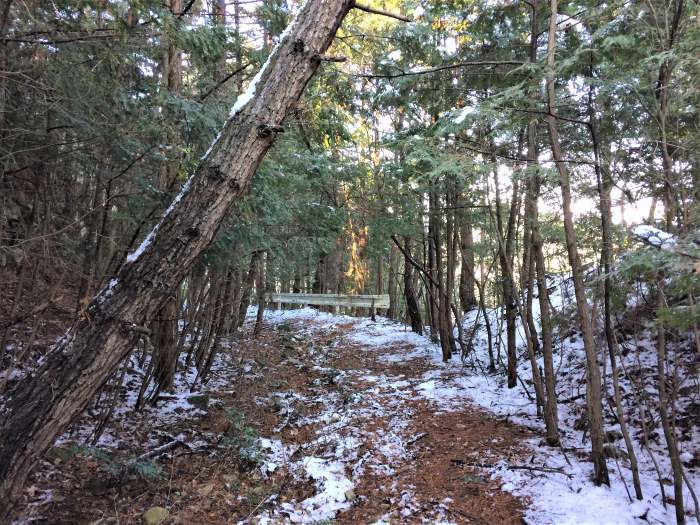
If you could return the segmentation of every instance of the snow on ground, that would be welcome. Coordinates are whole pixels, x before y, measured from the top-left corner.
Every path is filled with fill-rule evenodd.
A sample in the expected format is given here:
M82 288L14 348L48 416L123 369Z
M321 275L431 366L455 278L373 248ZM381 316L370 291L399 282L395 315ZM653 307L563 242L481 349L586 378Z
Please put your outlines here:
M317 492L306 500L282 503L260 513L256 518L259 523L314 523L331 519L340 511L349 508L352 504L356 482L367 471L390 476L405 459L405 431L412 412L408 403L415 396L408 389L411 383L400 376L372 375L366 369L348 373L322 366L332 348L311 348L309 350L309 362L316 363L313 369L324 374L325 381L333 383L333 389L319 383L312 388L313 394L304 396L294 392L279 392L270 394L288 415L294 411L294 403L322 407L321 412L311 417L287 417L282 426L302 427L308 425L318 425L315 438L290 453L289 447L276 440L262 439L263 449L270 450L262 469L269 470L270 463L276 466L285 465L298 481L313 480ZM356 322L355 318L322 314L310 308L285 312L266 312L266 321L278 325L291 321L314 321L308 330L322 332L341 323ZM369 385L360 397L348 386L358 381ZM369 430L366 424L379 418L388 418L388 425ZM372 443L371 449L360 452L362 443ZM396 338L395 334L387 333L386 342ZM295 337L299 337L299 330L295 327ZM248 316L255 316L252 308ZM401 508L408 509L408 502Z
M220 351L212 363L210 378L205 387L201 387L194 391L189 390L195 381L196 368L180 366L186 371L175 375L173 393L160 393L156 406L146 400L138 414L134 410L143 379L149 366L148 362L140 363L138 353L132 353L126 365L123 377L117 391L118 398L115 402L111 417L112 424L107 426L92 446L110 451L128 448L135 443L125 442L134 439L133 433L123 432L122 424L113 424L122 421L126 424L138 425L137 421L148 421L149 427L155 431L149 433L147 442L136 445L152 448L161 445L164 439L184 438L181 436L175 436L159 433L158 429L180 420L205 415L204 406L213 406L221 402L213 394L224 391L229 387L228 380L238 365L226 351ZM73 443L92 443L97 421L103 409L103 404L99 398L88 410L89 417L84 418L57 439L53 446L61 446ZM144 399L148 400L156 385L152 381L144 393ZM222 347L227 347L229 343L223 342Z
M442 364L439 348L426 337L411 333L404 325L381 318L376 321L333 315L307 308L295 310L266 312L266 321L278 325L291 321L308 323L309 330L327 330L337 325L352 323L347 340L366 352L396 348L393 353L379 355L382 362L396 362L425 358L433 367L421 377L411 379L373 375L360 370L352 380L361 380L371 385L363 396L364 402L342 407L333 399L312 400L323 403L327 410L317 418L328 423L319 439L331 445L331 452L321 456L306 455L297 462L299 471L305 470L316 482L319 492L308 500L292 504L268 517L273 521L285 515L290 522L308 523L332 517L336 511L345 507L354 482L366 468L391 470L403 457L406 438L401 433L411 415L396 410L408 400L417 398L429 400L441 411L459 411L468 403L479 405L508 420L528 427L543 435L543 423L537 418L534 407L522 385L508 390L502 376L488 375L456 358L451 362ZM596 487L589 481L593 468L586 458L589 442L573 427L584 402L582 396L577 402L559 404L559 413L562 449L547 448L537 437L528 442L532 452L530 466L544 471L514 470L504 462L491 466L490 473L502 482L502 489L530 499L525 518L530 524L598 524L621 525L645 523L675 523L673 506L662 504L657 477L648 453L637 447L644 500L637 501L627 495L633 492L630 472L626 460L608 460L612 487ZM558 384L562 397L578 398L585 388L581 363L585 362L581 341L575 337L559 342L555 359L559 371ZM338 432L351 430L357 440L366 438L362 430L364 422L379 415L393 418L389 434L370 436L380 454L372 458L357 457L357 450L340 444L349 437ZM479 329L474 341L476 359L486 368L487 356L485 334ZM529 361L521 355L519 373L524 385L532 385ZM555 308L567 303L567 292L562 285L551 297ZM655 455L665 476L669 478L670 466L661 453ZM685 469L695 487L700 487L699 472ZM473 327L474 312L463 320L465 328ZM343 475L338 461L346 464L351 473ZM698 446L697 431L689 445ZM497 311L492 311L493 325L497 323ZM692 457L690 450L684 450L684 458ZM672 496L672 487L666 486L666 494ZM689 493L685 504L691 510ZM629 353L627 359L641 360ZM605 430L617 430L613 425Z
M342 326L345 335L323 347L311 345L293 366L311 368L321 376L303 394L292 390L273 392L260 403L274 403L282 417L276 431L312 426L312 438L301 444L288 444L272 437L260 438L259 445L265 456L259 471L264 477L284 468L297 482L313 487L313 494L299 501L277 502L274 495L258 510L257 523L314 523L331 519L354 504L356 487L367 474L391 477L412 460L410 446L419 436L409 434L415 400L423 400L433 404L437 413L463 411L470 405L478 405L507 420L533 429L536 436L544 435L532 401L530 365L524 354L519 357L521 385L513 389L506 388L504 376L485 373L488 358L484 328L479 326L473 341L475 353L463 362L457 357L443 364L440 349L426 337L412 333L405 325L377 317L378 321L323 313L308 308L286 311L267 311L264 319L282 331L289 322L290 338L300 342ZM537 436L528 443L531 450L530 469L514 469L504 460L484 466L505 490L529 500L525 518L529 524L600 524L619 525L675 522L673 507L662 505L658 481L648 450L642 450L636 435L636 447L645 499L639 502L627 496L634 491L626 459L609 460L612 487L595 487L589 480L592 469L586 457L590 443L573 426L583 413L585 386L583 347L579 336L567 332L567 337L556 341L555 363L560 399L572 400L559 406L562 449L548 448ZM143 410L152 427L202 412L188 400L193 396L224 392L229 378L239 365L223 350L214 364L211 382L201 392L188 393L195 376L178 374L176 392L154 406L146 405ZM348 345L387 365L421 360L420 372L411 377L362 369L338 370L329 366L329 358ZM444 523L450 506L449 497L425 517L416 503L415 487L393 485L392 510L376 523L394 523L409 519ZM655 351L651 332L642 334L620 353L621 364L629 370L636 367L647 371L641 374L645 395L654 396L653 372ZM132 409L147 363L139 363L134 355L127 367L121 391L125 394L115 408L114 419L126 418ZM700 436L695 423L689 439L679 441L683 462L695 460ZM551 301L559 312L570 300L570 292L562 282L553 282ZM670 465L664 454L662 437L649 446L665 478L670 479ZM94 425L79 425L57 442L87 441ZM109 449L121 449L128 445L107 430L96 445ZM152 448L173 437L151 432L146 448ZM695 488L700 486L698 470L685 469ZM474 311L464 318L465 331L472 329L476 316ZM499 311L489 312L493 327L499 324ZM633 390L624 377L621 383L625 393ZM666 496L673 496L671 485L666 484ZM688 493L685 501L689 511L692 503ZM521 352L525 338L519 330ZM610 390L609 371L603 370ZM619 430L610 422L605 430ZM249 317L255 316L255 308L250 309Z

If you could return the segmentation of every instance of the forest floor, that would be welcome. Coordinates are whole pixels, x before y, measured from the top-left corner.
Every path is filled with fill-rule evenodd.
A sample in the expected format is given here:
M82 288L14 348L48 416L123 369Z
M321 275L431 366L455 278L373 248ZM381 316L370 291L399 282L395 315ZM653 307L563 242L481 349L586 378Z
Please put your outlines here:
M464 401L448 408L449 400L433 399L435 378L442 375L428 356L416 356L414 345L402 340L403 327L387 339L386 333L372 335L372 326L363 320L302 317L288 320L276 315L255 340L248 329L224 352L204 393L181 393L139 413L129 411L139 374L133 362L119 393L119 407L95 447L85 447L96 421L89 415L54 447L30 486L20 522L45 523L140 523L146 510L160 505L169 511L165 523L278 523L287 521L309 523L522 523L525 501L499 488L502 483L485 472L483 465L506 461L512 464L528 463L523 440L529 432ZM165 453L152 466L129 470L123 467L138 456L177 439L184 444ZM208 407L201 407L202 396L208 396ZM362 339L373 339L381 345L368 344ZM190 396L199 407L189 404Z
M29 486L19 523L74 524L142 523L146 512L162 506L163 523L195 524L206 523L499 523L601 523L622 524L671 522L672 508L663 509L653 489L656 481L643 474L646 500L631 503L618 479L611 488L592 486L585 442L577 433L563 428L564 446L559 450L544 446L524 389L504 389L501 378L484 373L478 360L440 362L439 348L425 337L410 333L404 325L379 318L378 322L305 310L266 313L263 331L254 340L249 323L223 350L204 389L189 393L189 376L179 376L176 393L161 397L158 403L135 414L133 405L143 372L134 357L123 371L120 387L106 390L81 422L59 440ZM112 417L94 446L86 446L112 394L117 401Z

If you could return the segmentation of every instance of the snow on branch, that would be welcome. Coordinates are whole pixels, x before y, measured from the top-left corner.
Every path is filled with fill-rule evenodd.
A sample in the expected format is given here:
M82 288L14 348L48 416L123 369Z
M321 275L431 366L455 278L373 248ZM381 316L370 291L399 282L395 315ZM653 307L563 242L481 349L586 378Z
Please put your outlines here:
M662 250L671 251L674 249L678 241L674 235L647 224L641 224L632 228L632 234L644 243Z

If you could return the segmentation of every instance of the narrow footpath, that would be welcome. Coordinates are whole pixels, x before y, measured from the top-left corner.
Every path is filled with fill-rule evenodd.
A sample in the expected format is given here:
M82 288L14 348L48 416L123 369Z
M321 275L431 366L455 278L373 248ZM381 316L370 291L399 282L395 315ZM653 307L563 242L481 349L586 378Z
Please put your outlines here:
M501 483L484 471L500 463L518 464L527 462L524 440L528 432L470 404L457 382L459 367L444 367L416 346L425 347L426 339L407 332L404 326L383 320L373 323L363 319L340 322L337 317L300 315L293 312L278 312L269 314L266 322L288 338L277 376L285 387L272 394L268 401L277 408L278 422L273 436L264 440L267 468L273 475L314 480L314 492L302 500L283 495L271 495L251 517L261 523L287 521L313 523L331 519L333 523L523 523L523 502L500 488Z

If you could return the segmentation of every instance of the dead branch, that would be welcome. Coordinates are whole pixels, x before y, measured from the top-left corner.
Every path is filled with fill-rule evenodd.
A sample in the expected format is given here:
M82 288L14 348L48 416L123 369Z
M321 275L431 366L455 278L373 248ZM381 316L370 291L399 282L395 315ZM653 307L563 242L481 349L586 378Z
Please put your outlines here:
M550 467L542 466L543 467L527 465L508 465L504 468L508 470L526 470L539 472L560 474L565 476L569 479L573 479L573 475L566 472L561 468ZM494 469L501 468L503 465L477 462L469 463L463 460L456 459L452 459L451 462L467 466L488 469Z
M506 61L474 61L460 62L453 64L449 64L413 71L403 71L398 73L382 74L356 74L348 73L348 75L360 78L379 78L390 79L427 74L453 69L467 67L486 67L511 65L520 66L525 64L526 62L512 60Z
M352 7L357 9L371 14L375 14L395 19L400 21L407 22L411 22L412 20L405 16L395 13L390 12L383 10L377 9L355 2L354 1Z
M125 468L130 469L134 467L138 463L156 458L166 452L181 446L190 450L190 446L185 443L182 440L176 439L174 440L159 446L152 450L138 456L127 463Z

